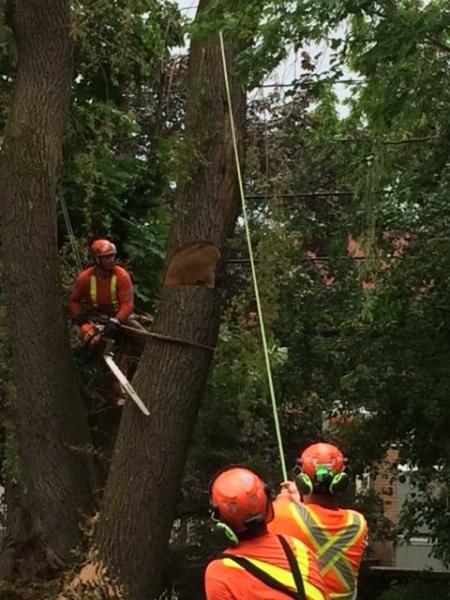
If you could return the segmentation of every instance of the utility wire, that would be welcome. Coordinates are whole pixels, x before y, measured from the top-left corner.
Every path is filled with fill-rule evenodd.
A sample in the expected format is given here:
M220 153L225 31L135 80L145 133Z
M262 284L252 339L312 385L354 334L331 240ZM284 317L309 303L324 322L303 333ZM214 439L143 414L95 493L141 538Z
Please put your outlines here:
M324 80L312 81L303 81L300 83L284 83L262 84L259 86L257 86L253 89L270 88L298 88L307 87L316 84L324 84L335 85L339 84L344 85L361 85L365 83L365 79L350 79L328 80Z
M334 261L334 260L357 261L361 261L370 260L374 257L366 256L353 256L350 255L346 256L337 256L333 257L329 256L305 257L300 258L299 261L308 263ZM250 262L250 260L247 256L247 258L242 258L228 259L226 262L229 264L246 264Z

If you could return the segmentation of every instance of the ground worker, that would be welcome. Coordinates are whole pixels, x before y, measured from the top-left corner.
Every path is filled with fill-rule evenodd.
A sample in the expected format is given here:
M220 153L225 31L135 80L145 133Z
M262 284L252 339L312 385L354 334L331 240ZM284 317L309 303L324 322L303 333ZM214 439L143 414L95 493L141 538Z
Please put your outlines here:
M107 239L97 239L92 243L91 248L94 264L81 272L77 277L74 288L69 297L69 308L73 323L78 325L80 339L86 344L95 343L99 338L98 322L102 322L104 326L102 333L103 338L114 338L121 324L129 318L133 310L133 287L130 275L125 268L116 264L117 249L115 245Z
M329 599L315 556L302 542L288 536L278 536L267 531L267 524L273 517L273 506L268 487L258 475L248 468L231 466L221 470L215 475L210 485L210 499L213 519L219 529L223 530L233 545L209 563L205 573L205 587L207 600L284 600L289 597L301 600L325 600Z
M302 453L298 461L299 471L296 475L295 482L283 482L280 494L274 504L275 517L269 527L271 533L291 535L305 543L317 557L325 584L332 600L355 600L357 595L357 584L359 568L367 542L367 524L363 515L356 511L339 507L338 494L348 486L349 478L344 469L345 463L343 454L336 446L326 443L318 443L310 446Z

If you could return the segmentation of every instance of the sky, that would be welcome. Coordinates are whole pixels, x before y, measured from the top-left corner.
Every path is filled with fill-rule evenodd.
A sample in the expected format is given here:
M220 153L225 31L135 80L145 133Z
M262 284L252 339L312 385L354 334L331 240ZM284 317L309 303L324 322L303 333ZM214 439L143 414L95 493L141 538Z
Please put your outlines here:
M296 53L292 50L286 59L282 61L278 67L268 76L264 79L264 85L288 84L299 77L301 73L299 56L301 49ZM320 55L316 61L316 67L319 72L324 72L328 70L330 63L331 53L328 47L324 44L307 48L314 55ZM344 103L349 94L348 85L340 83L335 85L335 91L340 101L338 109L339 114L343 117L347 116L348 112L348 108ZM198 4L198 0L177 0L180 9L187 18L194 19ZM252 97L270 94L273 88L267 87L263 87L255 90L251 93ZM352 78L350 71L344 78Z

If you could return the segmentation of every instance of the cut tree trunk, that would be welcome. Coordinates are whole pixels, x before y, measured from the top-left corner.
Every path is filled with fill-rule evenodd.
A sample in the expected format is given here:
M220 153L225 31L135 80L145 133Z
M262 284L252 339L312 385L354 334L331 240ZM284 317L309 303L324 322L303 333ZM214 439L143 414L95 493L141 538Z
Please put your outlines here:
M217 340L220 316L220 295L216 282L222 263L221 257L228 238L232 233L239 209L239 197L218 35L207 39L194 41L191 48L187 80L185 145L186 175L179 185L169 244L170 250L161 294L152 330L164 335L189 341L193 346L149 338L133 383L152 415L145 418L130 401L125 407L96 534L92 560L99 567L105 567L109 577L122 587L123 596L136 600L157 598L161 589L161 577L188 447L214 353L203 346L214 347ZM245 119L245 93L232 74L231 91L238 136L241 143ZM233 51L227 43L228 63L233 66ZM207 0L200 0L199 12L205 8Z
M14 401L21 469L20 488L26 496L23 503L28 513L27 535L42 570L61 567L70 557L70 552L79 544L81 537L80 522L93 506L91 461L85 452L89 438L87 422L80 402L72 367L67 327L64 319L59 282L56 215L56 191L61 158L64 127L69 103L72 74L72 47L70 39L70 0L10 0L6 6L7 23L12 29L16 43L18 60L16 77L0 160L0 192L4 286L8 330L13 354ZM23 529L19 540L14 540L14 532L22 529L16 525L9 531L8 552L14 552L15 541L24 546Z

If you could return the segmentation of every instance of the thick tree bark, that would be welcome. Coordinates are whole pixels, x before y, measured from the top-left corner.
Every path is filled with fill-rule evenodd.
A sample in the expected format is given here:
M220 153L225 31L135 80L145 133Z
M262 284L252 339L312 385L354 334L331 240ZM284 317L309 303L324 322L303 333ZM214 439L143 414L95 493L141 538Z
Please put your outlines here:
M56 212L56 190L61 158L64 127L70 96L72 73L72 47L70 39L70 0L10 0L7 5L7 20L13 31L18 53L17 74L5 134L0 165L0 192L5 303L12 349L18 436L22 469L21 487L27 496L24 505L29 511L28 535L35 551L43 560L42 567L59 568L70 556L70 552L81 540L80 520L92 507L92 481L89 457L83 452L89 438L87 423L78 394L72 368L68 336L62 308L58 271Z
M161 577L188 447L213 355L212 351L197 346L149 340L134 379L135 387L150 409L152 416L145 418L131 402L125 406L97 531L92 559L99 566L105 566L109 575L122 585L125 597L150 600L159 596ZM179 188L170 241L171 251L153 329L157 332L204 346L216 346L220 315L220 294L215 284L215 277L220 266L220 255L233 229L239 209L239 198L218 36L196 42L191 46L187 88L185 159L189 166L188 175ZM232 76L232 95L238 136L241 140L245 117L245 93ZM229 65L233 65L233 52L227 47ZM208 0L200 0L200 12L206 5Z

